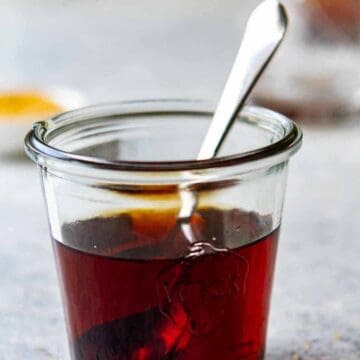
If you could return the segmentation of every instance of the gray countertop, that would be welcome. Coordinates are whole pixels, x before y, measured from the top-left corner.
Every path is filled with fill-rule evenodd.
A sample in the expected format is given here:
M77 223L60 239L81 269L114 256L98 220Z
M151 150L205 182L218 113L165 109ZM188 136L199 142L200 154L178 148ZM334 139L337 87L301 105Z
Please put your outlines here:
M315 129L305 128L305 139L303 148L294 158L291 164L278 260L269 331L268 348L268 359L354 360L360 358L360 288L359 284L360 274L360 229L359 225L360 203L360 165L359 152L360 124L326 129ZM66 359L67 349L60 300L46 218L36 167L30 161L12 162L1 160L0 165L1 232L0 271L0 359Z
M83 91L91 102L133 97L218 97L239 43L239 34L252 1L228 1L226 8L220 0L210 2L212 7L203 7L204 1L185 1L175 7L165 6L169 2L157 0L140 13L131 1L118 2L109 0L84 2L4 0L1 4L0 18L5 32L1 46L0 73L1 84L56 84L69 86ZM269 329L267 360L360 360L360 155L360 116L349 124L325 128L305 127L304 146L291 162ZM0 155L0 356L0 360L67 359L67 345L61 305L45 211L36 167L30 161L5 158ZM116 3L121 4L121 11L112 11ZM96 4L93 10L84 3Z

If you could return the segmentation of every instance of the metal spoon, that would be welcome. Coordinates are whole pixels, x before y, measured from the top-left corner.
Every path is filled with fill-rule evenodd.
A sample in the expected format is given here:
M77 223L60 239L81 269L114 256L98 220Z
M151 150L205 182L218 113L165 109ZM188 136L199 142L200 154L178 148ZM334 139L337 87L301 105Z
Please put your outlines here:
M286 11L284 6L276 0L265 0L255 8L248 21L243 40L214 116L202 145L197 160L209 159L216 156L238 114L244 106L253 88L264 71L284 38L286 32L288 21ZM181 225L181 229L192 245L195 241L193 233L191 229L190 219L197 206L198 200L198 194L189 189L189 183L180 187L181 207L178 219ZM198 243L194 248L196 255L202 254L202 246Z

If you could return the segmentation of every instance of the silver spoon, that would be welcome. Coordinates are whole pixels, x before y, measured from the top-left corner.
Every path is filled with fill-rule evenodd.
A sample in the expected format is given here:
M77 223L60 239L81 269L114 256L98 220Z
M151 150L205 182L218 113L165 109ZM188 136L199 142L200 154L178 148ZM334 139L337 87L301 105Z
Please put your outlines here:
M287 28L288 20L285 7L276 0L265 0L255 8L248 21L242 43L213 118L197 158L199 160L211 159L217 155L229 131L237 116L244 106L253 88L264 71L284 38ZM199 194L189 189L189 184L185 184L180 188L181 208L178 218L183 232L190 243L194 244L195 240L189 221L197 206ZM204 250L202 245L212 246L209 244L197 243L189 256L200 255Z

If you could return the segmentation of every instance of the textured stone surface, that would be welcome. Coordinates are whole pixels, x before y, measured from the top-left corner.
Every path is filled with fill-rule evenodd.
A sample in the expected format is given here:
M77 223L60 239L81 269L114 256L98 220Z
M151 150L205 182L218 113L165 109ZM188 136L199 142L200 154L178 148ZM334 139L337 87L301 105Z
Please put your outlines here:
M287 195L277 268L268 344L268 360L294 359L323 360L356 360L360 358L360 304L360 263L358 259L360 251L360 230L358 221L360 212L360 162L358 153L360 134L360 127L355 125L345 129L305 129L305 140L303 150L293 159L290 169ZM11 162L3 160L0 164L0 218L1 240L0 263L0 359L67 359L66 340L55 270L38 176L35 166L29 162Z

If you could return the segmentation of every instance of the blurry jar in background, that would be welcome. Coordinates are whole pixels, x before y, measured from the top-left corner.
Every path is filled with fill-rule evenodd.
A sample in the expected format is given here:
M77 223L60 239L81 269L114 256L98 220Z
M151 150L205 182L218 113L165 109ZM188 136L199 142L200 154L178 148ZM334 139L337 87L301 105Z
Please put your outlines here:
M358 0L304 0L296 3L289 1L290 28L287 39L279 54L255 92L254 102L281 112L296 120L313 124L319 124L341 122L360 111L360 77L357 66L360 62L360 8Z

